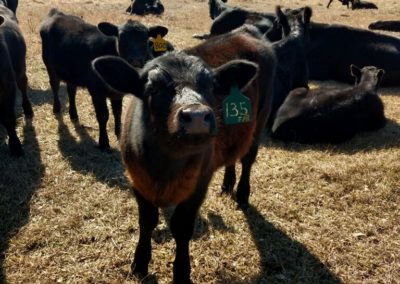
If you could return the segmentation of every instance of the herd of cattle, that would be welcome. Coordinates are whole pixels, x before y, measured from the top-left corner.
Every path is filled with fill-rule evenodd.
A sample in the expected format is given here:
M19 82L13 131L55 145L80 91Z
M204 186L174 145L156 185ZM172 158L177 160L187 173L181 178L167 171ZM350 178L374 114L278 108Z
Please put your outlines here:
M366 30L339 25L331 25L311 22L312 8L282 9L278 6L275 13L262 13L231 6L222 0L209 0L210 16L213 20L210 33L193 36L205 40L196 46L176 52L171 44L162 39L169 31L163 26L146 26L137 21L129 20L121 25L103 22L95 26L73 15L66 14L55 8L51 9L41 24L42 56L47 69L54 98L53 113L59 113L61 109L58 93L60 81L66 82L69 101L69 115L72 120L78 119L75 99L77 87L86 87L92 99L99 127L99 148L104 151L110 147L106 127L109 116L106 99L110 99L115 123L115 133L120 140L122 157L138 203L140 235L131 269L136 275L146 276L151 255L151 235L158 222L158 207L172 204L176 206L171 222L171 230L177 246L173 277L175 283L190 283L189 242L192 236L196 214L203 201L212 175L218 168L225 167L222 191L232 192L236 184L235 163L241 160L242 172L237 186L236 201L240 207L247 207L250 193L250 172L257 155L260 139L265 129L276 139L306 143L325 142L337 143L349 139L359 131L379 129L385 125L384 106L377 93L379 85L391 86L400 84L400 39ZM19 0L0 0L0 74L0 122L8 131L10 152L15 155L21 155L23 150L16 133L16 118L14 107L17 86L21 92L24 115L32 118L33 112L27 95L26 46L15 15ZM322 80L334 80L355 84L351 87L308 89L309 79ZM134 95L129 102L123 123L121 123L122 101L126 92ZM128 12L136 10L133 0ZM161 5L155 8L162 12L165 8ZM156 7L151 2L147 7Z

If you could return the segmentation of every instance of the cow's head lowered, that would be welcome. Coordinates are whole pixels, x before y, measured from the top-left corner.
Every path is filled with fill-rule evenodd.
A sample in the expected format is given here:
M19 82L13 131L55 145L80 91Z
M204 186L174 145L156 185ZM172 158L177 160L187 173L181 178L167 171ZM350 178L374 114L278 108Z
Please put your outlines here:
M220 110L221 106L215 106L215 97L228 95L232 86L237 85L240 89L246 86L255 76L258 68L255 64L242 60L235 60L223 65L216 69L212 70L198 57L188 55L183 52L171 52L147 63L142 70L138 71L133 68L123 60L117 57L106 56L93 60L93 67L97 74L112 88L123 93L131 93L141 100L140 107L135 108L134 119L141 119L142 125L150 135L154 136L161 148L177 155L199 151L210 145L212 139L218 132L215 110Z
M168 28L161 26L156 26L148 27L137 21L129 20L124 24L119 26L106 22L102 22L98 24L98 28L104 35L117 37L117 47L119 55L135 67L142 67L148 60L153 58L149 48L149 38L156 38L158 34L162 37L168 33Z

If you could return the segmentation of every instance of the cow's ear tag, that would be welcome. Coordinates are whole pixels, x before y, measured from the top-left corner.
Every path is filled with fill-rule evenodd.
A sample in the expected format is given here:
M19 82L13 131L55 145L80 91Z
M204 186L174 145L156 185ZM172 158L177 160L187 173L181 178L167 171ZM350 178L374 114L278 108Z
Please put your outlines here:
M157 37L154 39L153 44L154 51L159 52L163 52L167 51L167 42L162 38L160 34L157 34Z
M224 123L228 125L237 124L248 122L252 120L252 106L249 98L248 98L242 94L237 85L231 87L229 96L222 102L223 109Z

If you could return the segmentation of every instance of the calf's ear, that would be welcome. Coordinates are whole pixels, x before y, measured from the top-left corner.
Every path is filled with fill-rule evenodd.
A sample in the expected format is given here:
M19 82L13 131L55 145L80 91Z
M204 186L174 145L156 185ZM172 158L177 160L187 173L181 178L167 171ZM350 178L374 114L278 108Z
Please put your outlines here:
M303 12L303 19L305 24L309 24L310 22L310 21L312 14L312 10L309 6L305 6Z
M153 26L149 28L149 36L155 38L156 38L159 33L163 38L168 33L168 29L167 27L156 25L158 26Z
M356 77L358 83L359 79L360 81L361 76L361 72L360 68L353 64L351 64L350 67L351 75L355 77Z
M239 89L245 88L255 77L257 73L258 69L257 64L244 60L233 60L215 69L214 70L215 77L218 87L224 90L229 91L232 86L237 85Z
M385 73L386 72L382 69L378 69L377 76L379 84L380 83Z
M108 36L118 36L118 27L116 25L106 22L102 22L98 24L98 29L104 34Z
M143 96L143 84L140 78L139 73L124 60L118 57L114 56L102 56L92 61L92 67L95 73L99 76L102 81L112 89L118 92L123 93L129 93L134 95L140 98Z
M276 19L282 28L283 34L286 36L290 34L290 27L288 22L287 17L283 12L281 9L281 6L277 5L279 6L276 6L275 11L276 15Z

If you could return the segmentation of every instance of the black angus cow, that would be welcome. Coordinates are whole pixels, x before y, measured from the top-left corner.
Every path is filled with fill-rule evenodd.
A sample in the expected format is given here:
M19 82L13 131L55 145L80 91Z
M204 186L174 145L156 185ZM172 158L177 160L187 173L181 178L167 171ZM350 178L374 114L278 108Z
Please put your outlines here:
M235 29L245 24L250 24L254 26L262 33L266 32L273 27L273 23L275 16L271 13L265 13L248 10L238 7L230 6L221 0L209 0L210 17L213 19L213 22L210 29L210 33L201 35L197 34L192 36L199 39L204 39L209 37L226 33Z
M351 3L351 7L353 10L356 9L378 9L378 8L374 3L360 0L339 0L342 4L347 6L348 9L349 7L349 3ZM334 0L329 0L327 7L328 8L333 1Z
M278 5L276 9L277 20L282 27L283 33L283 38L272 44L273 50L275 51L278 61L277 69L274 83L274 87L271 110L270 116L267 125L269 129L272 125L276 112L292 89L299 87L304 87L308 88L308 65L306 55L306 51L309 40L309 29L312 12L311 8L307 7L296 9L286 9L283 13Z
M358 9L378 9L378 8L375 3L364 1L359 0L357 1L353 1L352 6L352 8L353 10Z
M351 2L353 5L354 0L337 0L343 4L341 5L346 5L347 7L348 9L349 7L349 3ZM327 7L328 9L330 5L333 1L334 0L329 0L328 5L327 3Z
M119 136L121 124L122 95L117 93L104 84L93 72L90 63L94 58L104 55L115 55L123 58L133 65L140 66L153 57L152 53L149 49L149 37L155 37L159 34L163 36L167 33L168 29L161 26L147 27L136 21L128 20L125 24L118 26L105 22L99 24L95 26L85 22L79 17L65 14L53 8L41 25L40 32L42 40L42 56L48 72L51 86L54 96L53 113L59 113L61 109L58 93L61 79L66 82L69 99L69 114L71 119L78 119L75 101L77 86L86 87L91 95L94 106L99 127L99 149L104 150L110 147L106 128L109 115L106 98L110 99L115 122L115 135Z
M360 70L357 66L351 65L351 74L356 78L356 82L355 86L342 89L330 88L320 88L309 90L303 88L293 89L279 110L272 129L272 137L286 141L293 141L303 143L338 143L343 142L351 138L359 131L369 131L376 130L383 127L386 123L383 104L377 93L384 71L372 66L365 67Z
M400 39L395 37L381 34L367 30L359 29L342 25L333 25L318 23L312 23L310 30L310 43L307 54L310 74L309 80L334 80L352 84L353 80L348 71L348 66L353 63L358 66L376 66L386 72L381 84L384 86L396 86L400 85Z
M392 21L377 21L370 24L369 24L368 28L372 30L384 30L389 31L400 32L400 21L396 21L394 20Z
M2 5L8 8L9 9L16 15L16 11L18 6L18 0L0 0L0 5Z
M0 3L0 122L7 130L9 138L9 149L13 155L21 155L23 152L19 138L17 136L15 127L16 127L15 101L17 88L18 87L22 95L22 106L26 117L33 117L32 107L27 95L26 57L26 44L18 24L14 13L9 9Z
M126 12L130 14L142 15L151 14L159 15L163 13L164 11L164 7L160 0L132 0L132 2L130 6L126 9Z
M223 35L223 41L219 38L215 38L187 51L202 56L205 61L184 52L170 52L151 61L139 72L117 57L103 57L95 60L93 66L100 76L112 87L120 92L135 94L129 105L124 121L121 139L121 153L138 203L140 234L131 270L137 275L146 276L151 256L151 235L158 222L158 207L176 205L171 221L170 227L176 243L176 250L173 272L174 283L190 283L190 267L189 244L193 233L195 217L205 197L208 185L215 170L224 165L230 166L240 159L247 165L249 172L257 151L258 141L255 141L263 129L269 109L269 99L275 66L275 58L272 51L261 38L257 39L245 31L240 31L233 34ZM236 91L243 92L249 102L237 101L238 105L223 115L224 101L232 95L238 95ZM245 60L240 60L240 54L245 54L260 66ZM223 123L226 115L235 120L233 124ZM229 49L229 54L220 52ZM207 66L215 66L213 71ZM242 118L237 121L239 113Z

